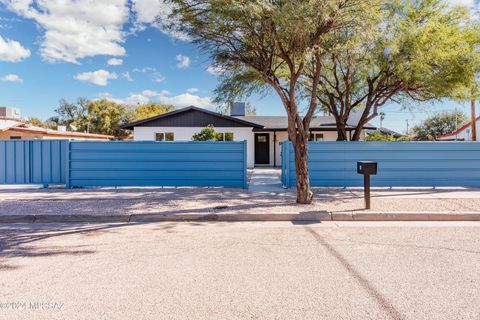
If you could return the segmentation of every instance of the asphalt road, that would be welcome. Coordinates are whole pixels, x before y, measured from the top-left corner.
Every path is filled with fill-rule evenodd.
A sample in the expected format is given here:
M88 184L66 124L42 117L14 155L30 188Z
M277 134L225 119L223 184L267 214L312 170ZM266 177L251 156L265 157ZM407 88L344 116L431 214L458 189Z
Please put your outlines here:
M76 224L50 224L0 225L0 319L416 319L480 319L480 223L364 223L293 224L287 223L175 223L86 225Z

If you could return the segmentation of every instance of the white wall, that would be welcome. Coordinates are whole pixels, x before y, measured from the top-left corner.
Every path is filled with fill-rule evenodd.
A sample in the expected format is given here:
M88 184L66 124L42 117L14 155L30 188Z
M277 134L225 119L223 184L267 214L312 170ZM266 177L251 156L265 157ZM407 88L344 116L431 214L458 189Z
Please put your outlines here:
M191 141L194 134L199 132L205 127L134 127L134 140L139 141L151 141L155 139L155 133L160 132L174 132L174 141ZM242 141L247 140L247 166L250 168L254 166L254 136L252 131L253 127L230 127L226 128L222 127L215 127L215 132L233 132L234 137L234 141Z

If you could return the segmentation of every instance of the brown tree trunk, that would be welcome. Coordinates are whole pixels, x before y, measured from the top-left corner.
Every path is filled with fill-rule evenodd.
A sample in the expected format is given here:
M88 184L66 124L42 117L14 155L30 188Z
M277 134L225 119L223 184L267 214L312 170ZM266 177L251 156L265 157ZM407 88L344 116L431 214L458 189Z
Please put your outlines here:
M348 140L347 133L345 126L342 124L343 125L339 125L337 122L337 141L344 141Z
M296 182L297 198L296 202L300 204L308 204L312 203L313 198L313 194L310 188L310 182L308 164L308 143L307 134L297 133L296 141L293 145L295 154L296 170Z

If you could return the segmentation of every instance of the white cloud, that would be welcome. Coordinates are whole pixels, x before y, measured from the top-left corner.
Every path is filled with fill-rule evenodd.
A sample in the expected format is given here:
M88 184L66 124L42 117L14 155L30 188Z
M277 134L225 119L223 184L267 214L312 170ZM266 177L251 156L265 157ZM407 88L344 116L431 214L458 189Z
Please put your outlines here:
M151 67L145 67L141 68L135 68L131 71L135 72L144 73L151 72L155 72L156 70L155 68Z
M163 33L168 35L176 39L184 41L189 41L190 39L187 35L177 30L173 30L167 27L173 22L170 16L173 8L172 4L168 4L163 0L132 0L132 10L136 16L136 28L140 30L144 29L144 25L151 25L157 28Z
M216 75L220 75L224 73L226 71L222 68L217 66L210 66L207 68L207 72L209 72L211 74Z
M214 106L210 97L203 97L186 92L178 95L172 95L169 91L165 90L158 91L150 90L145 90L140 93L133 93L129 94L126 98L122 99L116 99L110 95L108 96L110 100L116 101L120 101L125 104L130 105L142 104L150 102L155 102L163 104L169 104L173 105L178 108L186 107L192 105L203 108L207 108L211 109Z
M153 73L152 77L152 81L157 83L161 83L161 82L165 81L166 77L159 73L160 72L156 72L154 73Z
M126 50L121 46L126 35L123 31L123 24L128 21L129 11L127 0L0 0L5 3L8 9L25 18L32 19L45 31L40 49L41 55L45 60L51 62L64 61L78 64L78 59L98 55L123 56Z
M108 71L101 69L99 69L99 70L91 72L86 72L77 74L74 78L80 81L87 82L101 86L105 86L108 84L108 80L115 79L118 77L116 73L111 73Z
M0 36L0 61L14 62L18 62L24 59L29 57L31 54L30 50L25 48L17 41L6 39Z
M179 62L176 65L176 67L181 69L188 68L190 65L190 58L187 56L181 55L183 54L179 54L176 56L176 60Z
M189 88L188 90L187 88L187 93L193 93L191 94L196 93L200 91L198 88Z
M1 78L2 81L9 82L15 82L19 83L23 82L23 78L22 80L18 75L14 74L8 74Z
M128 71L125 72L121 74L122 78L123 78L129 81L133 81L133 79Z
M123 60L121 59L116 58L112 58L107 61L108 66L109 65L111 66L115 66L122 65L123 64Z

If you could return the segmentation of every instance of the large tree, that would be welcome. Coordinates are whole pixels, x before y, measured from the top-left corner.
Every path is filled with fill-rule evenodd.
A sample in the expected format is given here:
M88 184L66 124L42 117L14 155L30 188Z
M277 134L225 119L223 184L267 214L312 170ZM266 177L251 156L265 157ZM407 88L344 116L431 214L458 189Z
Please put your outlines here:
M140 104L130 108L129 113L130 113L128 121L131 122L144 119L155 116L172 111L176 108L172 105L158 104L153 102L149 102L145 104Z
M178 28L209 54L215 65L229 72L243 74L260 83L267 85L278 94L288 116L288 135L293 145L295 156L296 172L297 203L310 204L312 199L308 169L308 147L309 127L318 105L317 94L322 72L324 55L335 43L335 39L329 36L335 32L352 30L375 14L375 1L355 0L254 0L247 1L229 0L168 0L176 6L173 12L176 22L174 28ZM304 88L306 76L310 76L308 88Z
M338 140L347 140L347 125L356 125L352 138L359 141L364 126L369 121L381 114L380 109L388 102L412 102L457 97L459 91L467 92L461 88L470 88L474 80L474 73L478 70L480 35L479 25L470 18L467 8L459 6L450 8L444 0L399 0L383 2L372 15L365 17L364 23L358 23L348 29L334 29L329 35L331 45L322 56L320 78L317 88L317 97L323 110L331 114L335 119L337 126ZM224 72L221 83L217 89L218 100L230 100L256 92L265 93L267 87L252 69L237 69ZM312 86L317 80L315 69L311 70L306 66L306 76L300 78L302 86L308 96ZM351 119L354 112L358 115Z
M428 141L432 140L437 136L446 134L451 133L469 121L463 112L455 111L453 112L445 112L436 114L430 117L425 120L420 124L412 128L414 140L421 141Z

